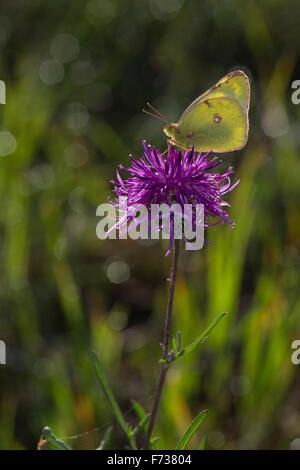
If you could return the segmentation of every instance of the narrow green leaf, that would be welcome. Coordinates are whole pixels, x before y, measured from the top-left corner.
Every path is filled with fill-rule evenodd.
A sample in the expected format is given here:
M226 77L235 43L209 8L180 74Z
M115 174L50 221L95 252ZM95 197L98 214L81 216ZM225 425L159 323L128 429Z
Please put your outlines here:
M202 439L199 446L199 450L205 450L206 440L207 439Z
M45 427L42 432L42 434L43 438L48 442L46 443L52 444L56 450L72 450L70 447L61 440L55 436L49 427Z
M159 437L152 437L150 441L149 446L150 450L155 450L156 448L156 444L158 443L159 439Z
M180 352L181 348L181 333L182 332L178 331L176 337L176 344L177 352Z
M220 314L210 323L210 324L202 334L192 342L189 346L185 347L181 353L181 355L186 354L190 352L195 349L196 346L203 341L216 326L223 317L227 315L227 314L228 313L224 312Z
M208 410L205 410L199 414L192 422L185 432L182 438L179 442L176 448L176 450L183 450L189 442L192 437L206 417L207 413Z
M105 450L110 440L111 435L113 427L111 426L109 427L108 427L100 444L97 450Z
M142 407L139 403L134 400L131 400L132 404L139 419L140 420L136 428L134 429L132 434L135 436L142 428L146 433L149 417L149 415L145 413L144 409Z
M172 336L171 339L171 344L173 351L174 349L175 355L176 357L177 347L177 346L175 338Z
M148 414L144 416L138 424L133 430L131 434L135 438L142 428L145 432L147 430L147 426L150 416L150 414Z
M119 423L121 427L127 436L133 449L136 449L136 445L134 440L131 434L131 429L126 422L120 409L115 399L106 379L102 365L98 357L95 352L92 352L93 365L99 382L108 401L111 407L113 412Z
M142 420L146 414L144 410L140 404L136 401L135 400L131 400L131 402L137 415L140 420Z
M98 357L95 352L92 351L93 363L97 377L105 395L111 407L113 412L119 423L121 427L127 435L128 430L128 426L116 401L106 379L102 365Z

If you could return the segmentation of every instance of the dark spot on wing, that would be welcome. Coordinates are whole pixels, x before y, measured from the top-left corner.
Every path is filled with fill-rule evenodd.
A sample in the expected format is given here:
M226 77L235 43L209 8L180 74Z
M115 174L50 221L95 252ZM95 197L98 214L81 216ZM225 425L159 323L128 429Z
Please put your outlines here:
M207 100L203 102L205 103L208 107L211 107L211 105Z
M222 118L218 113L214 113L213 122L216 123L220 123L222 119Z
M192 140L195 135L195 132L193 132L191 133L186 136L189 141L189 145L187 146L192 147Z

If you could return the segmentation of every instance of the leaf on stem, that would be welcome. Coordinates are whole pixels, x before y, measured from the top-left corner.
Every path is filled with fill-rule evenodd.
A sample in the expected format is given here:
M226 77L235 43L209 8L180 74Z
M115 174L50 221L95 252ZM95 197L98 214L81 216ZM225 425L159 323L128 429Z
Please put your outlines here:
M223 312L216 317L209 325L203 333L198 337L189 345L180 351L181 343L181 333L179 332L177 333L176 342L172 337L172 342L173 350L170 352L174 354L169 354L167 360L161 359L158 363L167 363L169 364L178 358L194 350L198 344L202 343L206 339L209 334L216 326L223 317L227 315L227 313ZM175 343L175 348L174 346Z
M182 332L178 331L176 337L176 349L178 353L181 351L181 333Z
M149 446L150 450L155 450L156 448L156 444L158 443L159 439L159 437L152 437L150 441L150 442Z
M150 416L150 414L148 414L144 416L133 430L132 429L131 435L132 437L136 437L139 432L139 431L143 429L146 433L148 423Z
M131 400L132 403L135 411L139 419L139 423L137 425L133 430L131 434L135 437L138 433L142 428L145 433L146 433L150 414L146 414L144 410L140 404L134 400Z
M186 354L190 352L195 349L198 344L203 342L207 337L209 334L217 325L222 318L228 314L224 312L220 314L209 324L209 325L203 333L198 337L188 346L182 351L182 354Z
M172 350L175 354L176 356L177 350L177 346L175 338L172 335L171 338L171 342Z
M131 400L131 402L136 413L136 414L140 420L142 420L146 414L144 410L140 404L136 401L135 400Z

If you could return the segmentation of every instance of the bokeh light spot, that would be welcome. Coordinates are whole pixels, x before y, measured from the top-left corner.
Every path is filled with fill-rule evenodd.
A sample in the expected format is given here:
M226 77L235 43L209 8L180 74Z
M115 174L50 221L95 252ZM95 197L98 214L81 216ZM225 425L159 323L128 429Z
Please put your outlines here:
M293 450L300 450L300 438L297 438L293 440L290 445L290 449Z
M79 43L76 37L70 34L64 34L58 34L53 40L50 46L50 52L53 57L62 63L66 63L76 59L79 54L80 50Z
M6 156L11 154L14 153L17 147L17 143L16 139L12 133L8 131L0 131L0 156Z
M41 379L46 379L54 375L54 365L52 361L50 359L46 358L40 358L35 362L34 367L34 372L37 377Z
M89 22L93 25L98 26L104 24L110 23L113 18L117 10L116 7L116 2L113 0L91 0L86 7L86 16Z
M108 318L108 322L110 326L113 330L120 331L124 329L127 326L128 322L128 318L127 314L121 311L114 311L112 312L111 312Z
M64 78L64 68L62 64L58 61L54 59L50 59L45 61L41 64L39 71L39 74L41 81L47 85L55 85L61 82Z
M130 277L130 271L129 267L126 262L122 261L112 261L108 266L106 270L106 272L107 276L112 283L119 284L126 282Z
M208 443L212 448L217 449L223 447L225 443L225 439L224 435L221 431L217 430L216 430L209 432L207 439Z
M86 108L83 104L79 103L72 103L68 105L67 109L66 118L65 117L67 127L71 130L76 131L86 127L89 121L89 114Z
M64 157L66 162L69 166L74 168L78 168L84 165L88 160L88 152L87 147L79 143L73 143L75 144L71 144L67 147L66 148L64 152Z

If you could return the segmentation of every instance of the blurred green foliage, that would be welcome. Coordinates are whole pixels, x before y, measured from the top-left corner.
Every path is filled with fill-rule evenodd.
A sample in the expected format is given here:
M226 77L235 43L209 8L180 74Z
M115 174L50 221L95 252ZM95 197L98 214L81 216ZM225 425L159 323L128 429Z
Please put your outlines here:
M198 449L200 440L206 436L206 448L291 448L300 437L299 368L291 363L291 341L300 338L299 312L300 256L300 176L299 138L300 108L291 103L291 81L300 78L299 2L279 0L217 0L90 0L86 2L7 1L3 1L0 20L1 78L7 85L6 104L0 107L1 130L0 147L10 154L0 159L0 256L0 336L7 344L7 366L0 366L0 445L1 449L35 448L44 425L49 425L59 437L83 434L80 438L67 440L68 445L96 448L110 424L114 424L111 448L121 448L127 443L97 385L91 362L90 350L98 352L117 400L129 423L137 425L130 399L138 400L148 412L157 378L170 258L164 259L165 246L161 242L145 244L128 240L99 241L96 237L96 207L107 199L116 165L129 163L129 152L140 155L142 138L164 150L166 145L160 123L140 113L148 99L172 120L177 120L186 105L235 66L243 67L251 79L250 136L245 150L224 156L224 166L232 163L241 182L230 196L231 217L237 224L236 231L220 227L211 228L207 234L210 242L201 252L183 252L176 293L173 331L181 330L183 347L190 343L220 312L229 312L202 346L171 366L154 434L160 436L158 448L173 448L197 413L208 407L208 416L190 447Z

